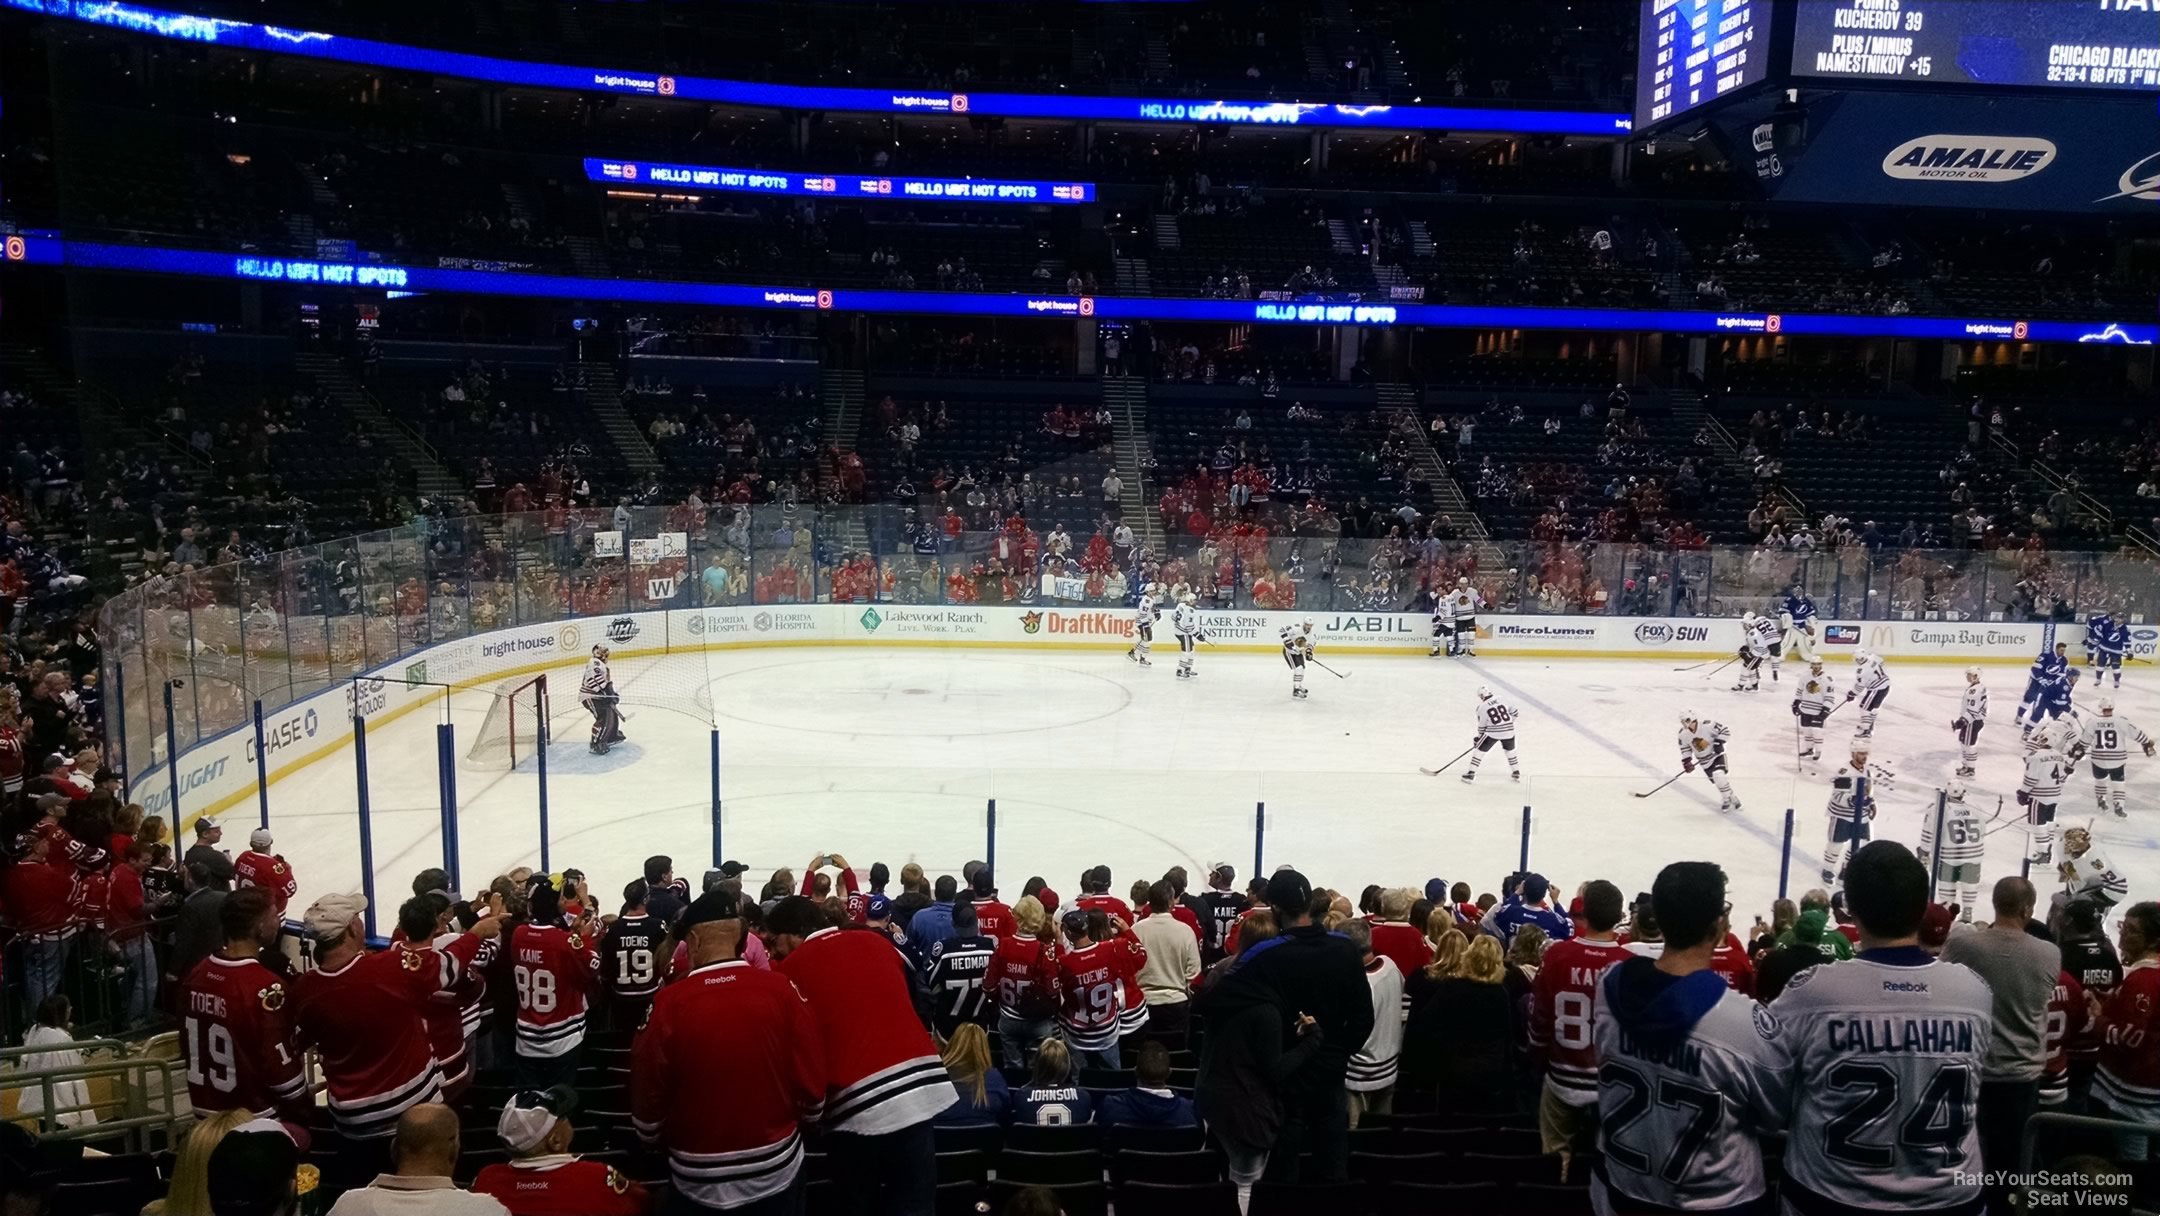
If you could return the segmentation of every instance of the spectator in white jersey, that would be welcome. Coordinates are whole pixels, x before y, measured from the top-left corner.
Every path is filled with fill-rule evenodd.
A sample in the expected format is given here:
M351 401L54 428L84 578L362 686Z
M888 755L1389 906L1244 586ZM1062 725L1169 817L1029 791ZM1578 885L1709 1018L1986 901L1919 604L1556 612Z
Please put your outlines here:
M1992 1036L1981 1080L1978 1111L1983 1159L1990 1171L2005 1173L2016 1168L2024 1126L2037 1109L2039 1084L2049 1051L2045 1033L2048 1009L2062 965L2059 948L2025 931L2037 897L2032 883L2014 875L1996 882L1993 892L1994 922L1983 928L1965 927L1952 933L1942 951L1942 961L1966 965L1986 981L1993 998ZM1998 1193L1997 1204L2008 1198Z
M1680 862L1662 869L1650 895L1665 947L1657 957L1637 956L1613 965L1599 983L1594 1033L1601 1063L1598 1094L1600 1159L1592 1178L1593 1205L1602 1216L1650 1210L1758 1214L1768 1189L1758 1137L1781 1129L1789 1100L1788 1063L1777 1023L1756 1002L1732 989L1712 966L1712 957L1729 932L1725 874L1711 862Z
M1992 998L1985 981L1964 966L1935 960L1920 943L1931 886L1927 869L1900 843L1879 840L1860 849L1848 864L1845 895L1859 929L1861 951L1854 959L1809 969L1793 977L1770 1011L1782 1025L1793 1068L1793 1102L1781 1200L1787 1212L1923 1212L1943 1216L1978 1216L1985 1208L1975 1078L1982 1075L1991 1040Z

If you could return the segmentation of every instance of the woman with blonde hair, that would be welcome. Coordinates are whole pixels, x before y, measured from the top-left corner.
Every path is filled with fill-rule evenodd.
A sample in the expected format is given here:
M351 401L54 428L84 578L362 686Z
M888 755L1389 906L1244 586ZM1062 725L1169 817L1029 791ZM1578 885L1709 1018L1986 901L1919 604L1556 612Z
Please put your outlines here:
M214 1216L208 1192L210 1156L219 1143L238 1127L254 1119L254 1114L245 1108L217 1113L196 1123L181 1143L176 1155L173 1173L165 1197L147 1204L142 1210L142 1216Z
M1028 1086L1012 1095L1012 1114L1014 1123L1037 1125L1075 1125L1092 1122L1092 1099L1086 1090L1079 1087L1072 1078L1070 1049L1062 1039L1052 1038L1043 1042L1037 1051Z
M1453 929L1436 944L1434 963L1408 978L1406 993L1410 1002L1401 1061L1401 1092L1433 1097L1442 1111L1507 1112L1516 1106L1515 1050L1522 1014L1503 986L1507 969L1499 940L1481 932L1472 942Z
M1017 931L999 940L983 985L995 1004L1004 1065L1015 1069L1031 1064L1039 1045L1056 1033L1058 969L1055 930L1041 901L1032 895L1021 898L1012 910Z
M949 1077L959 1094L954 1103L934 1120L936 1126L978 1126L1002 1124L1009 1116L1010 1092L1001 1072L993 1066L987 1035L981 1026L965 1022L957 1028L941 1054Z

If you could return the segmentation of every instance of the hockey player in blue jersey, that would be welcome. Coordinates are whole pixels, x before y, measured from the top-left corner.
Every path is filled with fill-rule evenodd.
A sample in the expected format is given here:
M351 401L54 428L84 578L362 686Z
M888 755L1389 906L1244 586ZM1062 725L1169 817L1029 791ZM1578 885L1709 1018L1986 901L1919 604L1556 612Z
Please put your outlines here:
M2074 720L2075 707L2073 696L2082 671L2073 667L2066 670L2064 678L2044 691L2036 707L2028 728L2038 728L2043 719L2054 720L2071 714Z
M2085 648L2089 663L2096 669L2096 687L2111 676L2114 688L2120 688L2122 667L2130 646L2130 633L2128 625L2114 620L2106 614L2100 614L2087 624Z
M1777 621L1783 630L1773 656L1773 680L1777 679L1785 657L1793 657L1802 662L1814 662L1818 656L1814 653L1816 605L1796 584L1789 591L1779 608Z
M2099 657L2108 637L2111 618L2105 611L2091 614L2085 622L2084 645L2085 666L2090 667L2099 667Z
M2050 690L2064 683L2069 666L2067 655L2067 643L2057 641L2051 650L2045 651L2037 658L2029 673L2028 684L2022 698L2016 718L2021 727L2021 734L2029 734L2032 726L2039 721L2039 706Z

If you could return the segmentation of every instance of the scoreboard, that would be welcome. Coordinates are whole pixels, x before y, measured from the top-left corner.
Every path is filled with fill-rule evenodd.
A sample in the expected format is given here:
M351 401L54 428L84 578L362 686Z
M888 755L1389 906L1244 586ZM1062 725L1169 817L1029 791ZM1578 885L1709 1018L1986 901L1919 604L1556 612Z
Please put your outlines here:
M1638 131L1765 80L1769 63L1771 0L1643 0L1638 43L1637 91L1634 122Z
M1797 0L1791 61L1793 75L1816 79L2160 91L2160 0Z

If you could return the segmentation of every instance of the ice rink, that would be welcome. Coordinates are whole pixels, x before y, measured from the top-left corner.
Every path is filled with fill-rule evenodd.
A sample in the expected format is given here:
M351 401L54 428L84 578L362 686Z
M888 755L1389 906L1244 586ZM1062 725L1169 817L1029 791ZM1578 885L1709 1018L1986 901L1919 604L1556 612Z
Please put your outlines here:
M1143 669L1115 651L890 650L853 646L742 650L618 664L626 701L708 681L721 741L724 849L757 879L825 852L949 873L986 853L986 803L996 799L996 874L1009 899L1032 874L1071 894L1084 867L1109 863L1121 892L1133 879L1228 860L1244 882L1254 869L1256 808L1265 805L1264 865L1295 864L1319 884L1354 892L1369 883L1417 886L1436 876L1491 891L1518 864L1524 807L1530 807L1530 865L1567 890L1594 877L1642 892L1666 861L1705 858L1727 869L1740 930L1776 896L1786 808L1797 811L1789 883L1794 895L1818 883L1829 784L1858 714L1850 707L1830 718L1825 763L1800 772L1789 705L1795 666L1754 694L1728 690L1738 669L1676 671L1677 660L1431 659L1321 653L1348 678L1310 671L1311 699L1295 702L1279 657L1202 650L1195 681L1174 679L1175 648ZM710 724L694 713L635 706L625 743L603 758L587 752L587 718L571 696L575 672L553 674L557 730L549 753L552 865L585 869L607 909L649 853L670 853L694 883L711 858ZM441 860L433 714L416 712L368 733L374 860L385 926L416 871ZM1875 824L1876 837L1917 843L1923 810L1958 760L1951 726L1963 681L1961 664L1897 663L1872 755L1898 775ZM350 747L274 783L273 828L302 885L300 900L355 884L361 866ZM540 857L534 769L477 771L461 763L458 775L462 876L467 887ZM1970 799L2007 826L1990 836L1986 881L2017 871L2025 839L2013 796L2023 763L2012 715L2026 679L2022 667L1983 667L1994 705ZM2090 823L2138 897L2160 888L2160 845L2151 816L2160 763L2132 753L2130 819L2095 818L2087 765L2065 791L2065 822ZM1423 775L1469 745L1474 690L1481 681L1520 708L1523 780L1512 783L1496 747L1473 785ZM1634 798L1678 771L1677 721L1684 708L1732 727L1731 777L1744 809L1721 815L1712 785L1690 774L1649 799ZM2140 664L2126 674L2117 716L2160 731L2160 678ZM464 751L493 697L480 689L454 694L449 711ZM1850 660L1830 665L1840 690L1850 685Z

